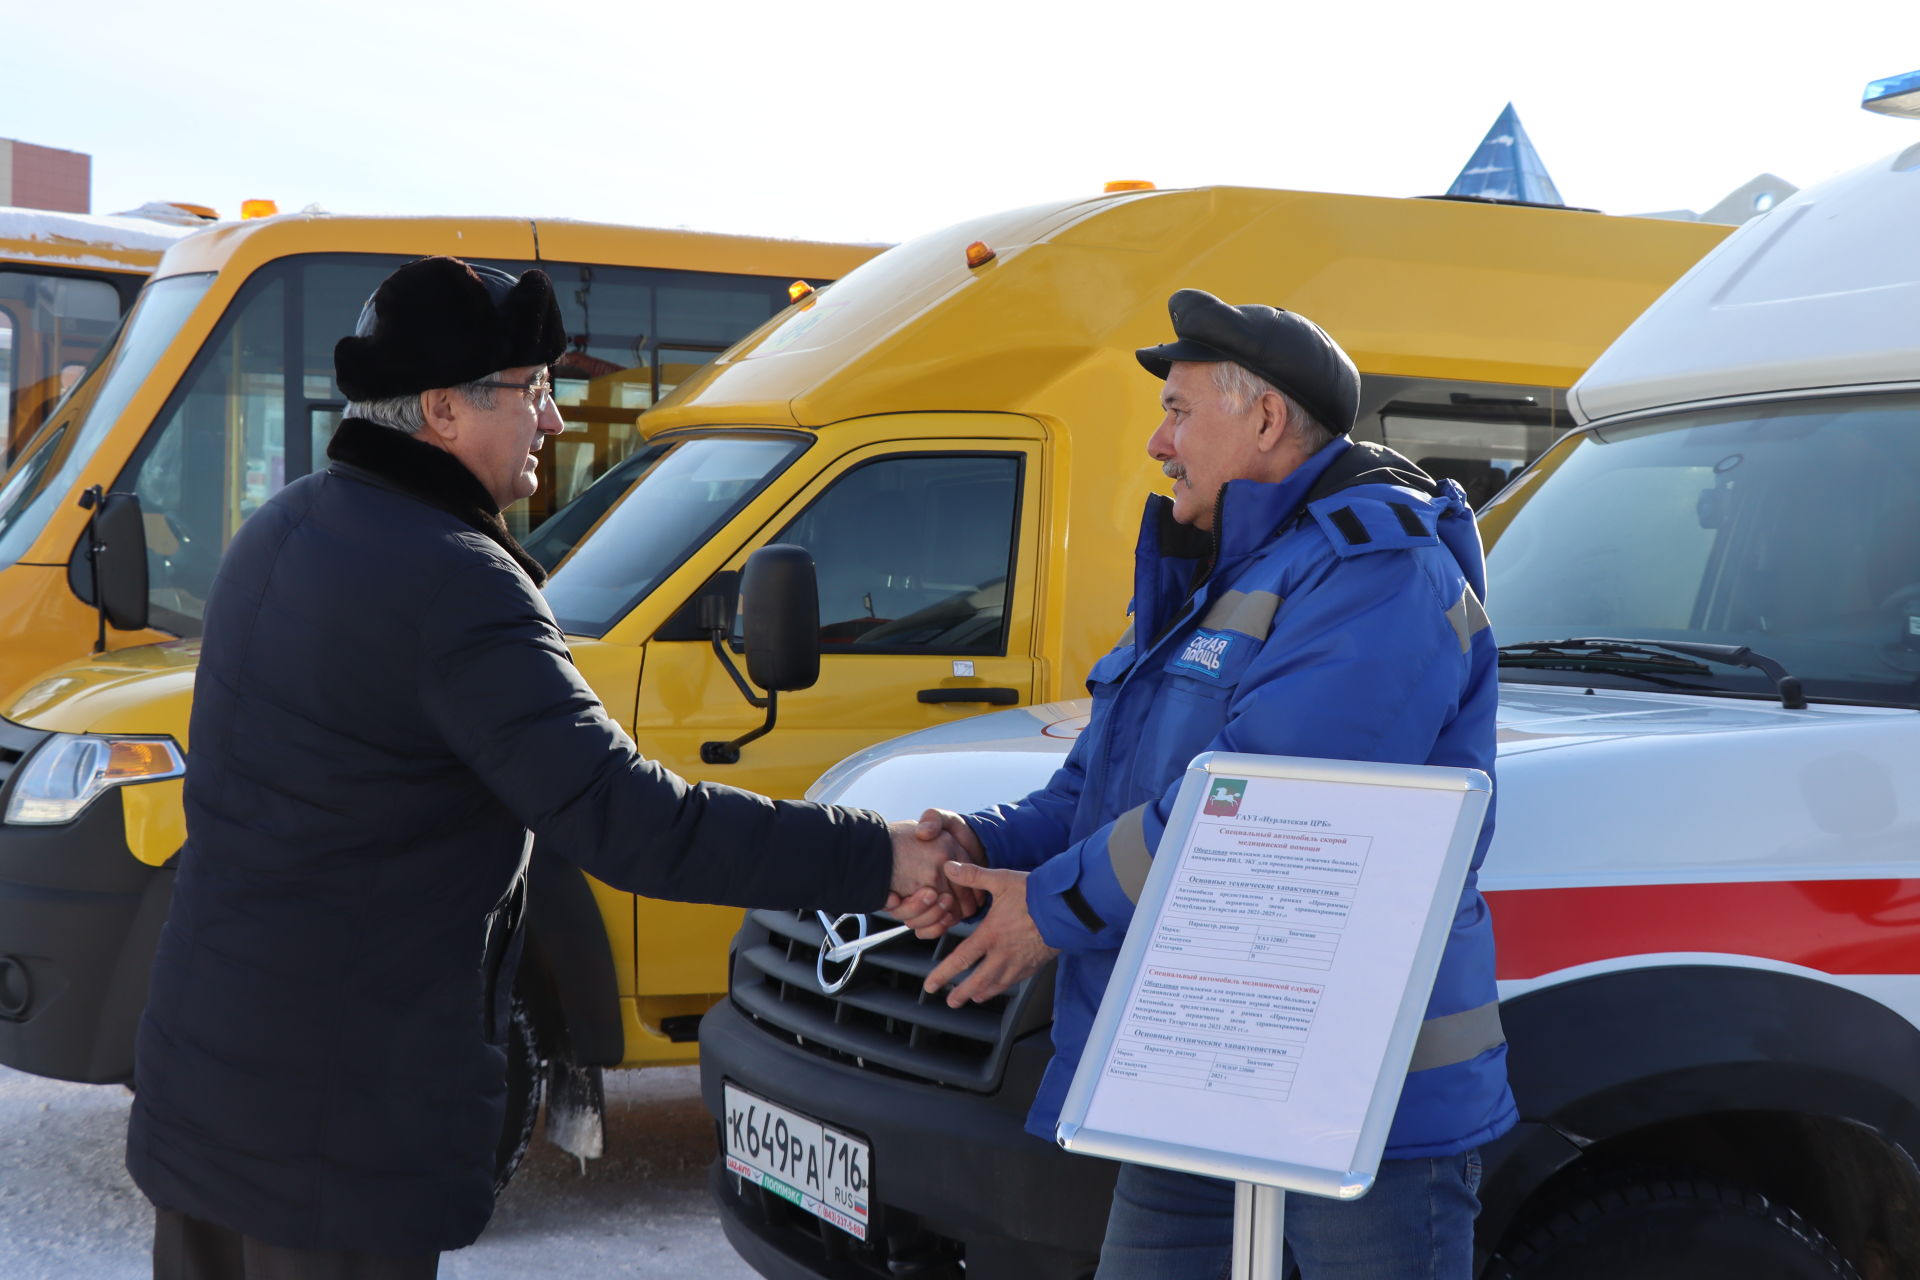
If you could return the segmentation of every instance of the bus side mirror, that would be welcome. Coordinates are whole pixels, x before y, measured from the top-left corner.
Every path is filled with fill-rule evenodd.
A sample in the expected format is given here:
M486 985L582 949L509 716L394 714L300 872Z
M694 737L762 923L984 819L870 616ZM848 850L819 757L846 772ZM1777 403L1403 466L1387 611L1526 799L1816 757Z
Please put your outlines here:
M97 485L83 494L82 505L90 509L88 558L92 574L94 599L101 620L95 652L105 651L105 626L127 631L146 629L149 618L149 583L144 518L138 497L130 493L104 494Z
M817 682L819 672L818 603L815 566L808 550L792 544L772 544L750 554L740 577L740 620L749 678L766 692L765 697L755 695L728 655L724 602L702 601L702 623L709 628L714 653L750 705L767 710L763 724L731 741L709 741L700 745L703 764L737 764L741 747L771 731L776 724L778 692L807 689Z
M818 600L815 565L808 550L793 544L772 544L755 551L747 560L741 582L741 618L748 676L755 685L770 691L797 691L812 687L819 677Z

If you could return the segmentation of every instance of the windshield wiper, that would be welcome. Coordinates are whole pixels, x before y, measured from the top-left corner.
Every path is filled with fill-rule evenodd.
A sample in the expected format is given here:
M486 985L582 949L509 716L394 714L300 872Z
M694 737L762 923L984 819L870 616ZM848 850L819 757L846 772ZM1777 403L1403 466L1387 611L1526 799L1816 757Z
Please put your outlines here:
M1522 642L1499 647L1501 665L1548 666L1576 663L1607 666L1624 671L1657 671L1674 674L1706 674L1707 668L1699 662L1676 663L1668 655L1677 654L1721 664L1757 669L1774 681L1784 709L1806 709L1807 703L1798 680L1777 661L1743 646L1694 642L1586 637L1547 642Z

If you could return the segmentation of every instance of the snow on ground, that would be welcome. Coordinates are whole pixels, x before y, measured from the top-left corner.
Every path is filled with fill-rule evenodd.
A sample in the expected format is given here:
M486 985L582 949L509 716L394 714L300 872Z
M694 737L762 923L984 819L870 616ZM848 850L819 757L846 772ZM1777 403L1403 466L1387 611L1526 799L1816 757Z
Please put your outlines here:
M442 1257L441 1280L513 1280L532 1275L750 1280L754 1273L727 1246L705 1184L713 1152L713 1127L699 1101L697 1067L607 1073L608 1155L585 1168L539 1136L478 1244ZM152 1212L123 1169L123 1141L130 1095L117 1086L84 1086L52 1081L0 1068L0 1275L10 1280L148 1280Z

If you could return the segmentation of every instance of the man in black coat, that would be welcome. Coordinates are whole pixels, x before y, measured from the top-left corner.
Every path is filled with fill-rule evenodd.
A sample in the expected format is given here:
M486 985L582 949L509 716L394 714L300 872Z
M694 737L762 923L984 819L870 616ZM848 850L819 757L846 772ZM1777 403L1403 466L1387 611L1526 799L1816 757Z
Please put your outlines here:
M544 272L521 277L443 257L410 263L385 280L336 354L337 379L351 405L329 448L330 468L289 484L242 526L208 596L184 798L189 831L140 1029L127 1167L156 1207L156 1280L430 1278L440 1251L472 1243L492 1212L495 1147L505 1113L505 1037L532 841L612 885L647 896L732 905L872 911L898 893L935 904L947 888L938 871L955 849L865 812L769 799L710 783L692 785L641 757L581 678L537 587L545 575L509 535L499 511L535 490L535 453L561 427L545 367L566 348L560 311Z

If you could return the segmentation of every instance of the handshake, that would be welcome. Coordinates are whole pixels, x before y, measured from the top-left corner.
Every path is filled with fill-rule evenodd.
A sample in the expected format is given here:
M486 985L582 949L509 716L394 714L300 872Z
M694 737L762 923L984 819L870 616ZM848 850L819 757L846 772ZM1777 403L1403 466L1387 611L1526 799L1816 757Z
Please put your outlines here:
M945 810L928 809L917 822L896 822L889 825L893 843L893 872L888 899L882 909L892 917L912 926L917 937L931 940L946 932L951 926L976 914L985 903L985 890L973 880L971 872L986 865L986 853L977 837L961 816Z
M930 994L952 985L946 1000L950 1007L989 999L1041 969L1058 951L1045 942L1026 910L1026 872L989 868L983 846L966 821L951 811L928 809L918 821L891 823L894 856L891 889L884 910L923 939L938 938L959 922L975 916L992 896L992 908L970 935L943 958L926 979L924 989Z

